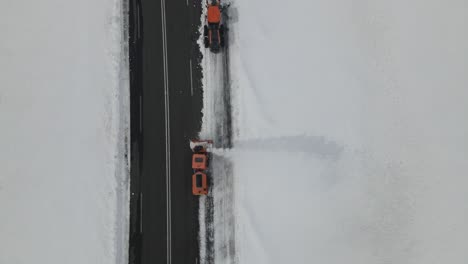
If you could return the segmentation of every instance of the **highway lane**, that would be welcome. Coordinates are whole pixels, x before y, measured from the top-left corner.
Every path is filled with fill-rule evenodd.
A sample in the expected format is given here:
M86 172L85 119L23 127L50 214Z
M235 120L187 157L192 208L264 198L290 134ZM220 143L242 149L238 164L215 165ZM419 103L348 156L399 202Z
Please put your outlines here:
M131 136L132 140L131 159L131 207L129 263L198 263L198 198L191 195L191 175L189 139L196 136L200 128L202 100L200 76L200 69L197 65L200 58L195 40L201 10L200 3L184 0L130 0L130 52L131 74Z

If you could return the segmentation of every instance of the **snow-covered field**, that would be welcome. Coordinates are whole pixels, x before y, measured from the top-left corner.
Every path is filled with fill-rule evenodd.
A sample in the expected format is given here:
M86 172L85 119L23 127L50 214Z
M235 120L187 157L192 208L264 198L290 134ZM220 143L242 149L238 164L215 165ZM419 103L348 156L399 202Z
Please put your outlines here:
M66 1L45 0L41 1L7 1L0 10L0 21L2 36L0 47L0 127L0 263L10 263L85 264L126 263L128 248L128 161L125 157L129 125L128 108L128 74L126 36L124 29L124 0L94 0Z
M406 1L384 1L302 0L289 3L282 0L233 0L229 11L234 18L229 25L234 128L234 148L216 153L233 163L233 200L235 222L236 258L218 258L216 263L370 263L465 263L468 259L468 204L468 122L468 73L468 2L452 0ZM205 88L205 101L212 95L213 87ZM205 78L213 78L209 70L204 69Z

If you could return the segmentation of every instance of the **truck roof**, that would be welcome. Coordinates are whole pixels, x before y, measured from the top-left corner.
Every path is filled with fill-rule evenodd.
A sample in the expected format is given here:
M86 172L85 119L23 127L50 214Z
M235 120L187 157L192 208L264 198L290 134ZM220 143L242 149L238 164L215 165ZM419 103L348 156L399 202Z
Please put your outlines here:
M220 23L221 18L221 14L220 10L219 5L209 5L208 8L208 12L207 16L208 20L208 23Z

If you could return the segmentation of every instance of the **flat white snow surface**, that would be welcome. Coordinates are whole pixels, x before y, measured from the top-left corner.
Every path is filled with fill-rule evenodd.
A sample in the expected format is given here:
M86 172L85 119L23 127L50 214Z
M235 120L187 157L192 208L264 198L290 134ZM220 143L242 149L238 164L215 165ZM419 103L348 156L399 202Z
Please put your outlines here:
M468 126L466 117L468 113L468 2L452 0L385 1L301 0L291 2L280 0L233 0L230 9L230 60L233 116L234 120L234 149L216 152L233 163L233 198L235 221L236 258L215 263L366 263L465 263L468 259ZM212 87L205 87L205 100L215 94ZM205 69L205 78L210 79L211 73Z
M15 1L6 1L0 10L1 39L0 46L0 167L0 263L89 264L127 263L128 241L128 161L125 157L128 134L128 70L124 11L126 4L120 0L40 1Z

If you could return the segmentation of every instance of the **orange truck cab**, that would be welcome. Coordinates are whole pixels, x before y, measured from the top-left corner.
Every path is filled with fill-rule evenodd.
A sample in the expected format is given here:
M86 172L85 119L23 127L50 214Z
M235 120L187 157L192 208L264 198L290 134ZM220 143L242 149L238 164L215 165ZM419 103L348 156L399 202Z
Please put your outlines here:
M201 172L196 172L192 177L192 191L194 195L206 195L208 192L207 176L205 173Z
M195 170L205 170L208 168L208 164L207 155L204 153L197 153L192 155L192 168Z
M208 23L213 24L219 24L221 20L221 13L219 3L208 5L207 16Z

